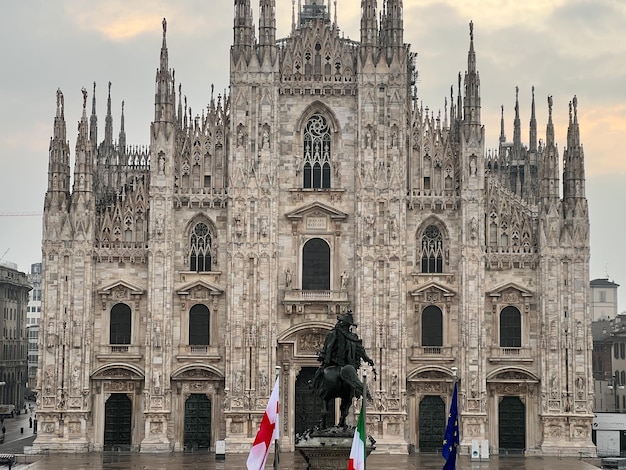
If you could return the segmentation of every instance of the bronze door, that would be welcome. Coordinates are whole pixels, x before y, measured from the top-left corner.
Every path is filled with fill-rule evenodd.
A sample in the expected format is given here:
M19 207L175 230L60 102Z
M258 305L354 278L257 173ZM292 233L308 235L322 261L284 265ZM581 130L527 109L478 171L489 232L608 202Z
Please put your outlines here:
M305 431L314 427L319 424L322 407L322 402L313 392L309 385L309 381L313 380L317 368L313 367L303 367L298 376L295 386L295 429L296 435L301 434ZM335 422L334 408L330 412L327 421L330 424Z
M185 403L184 436L184 449L187 451L202 449L209 450L211 441L211 401L207 398L205 394L191 394Z
M130 450L131 444L132 422L132 402L126 394L118 393L113 393L105 403L104 443L103 447L105 451L110 450Z
M425 396L421 401L419 405L419 452L440 452L443 444L443 437L445 432L446 420L446 409L444 401L438 396Z
M525 406L522 402L519 397L511 397L509 396L502 399L499 405L499 449L500 455L511 453L523 453L525 448Z

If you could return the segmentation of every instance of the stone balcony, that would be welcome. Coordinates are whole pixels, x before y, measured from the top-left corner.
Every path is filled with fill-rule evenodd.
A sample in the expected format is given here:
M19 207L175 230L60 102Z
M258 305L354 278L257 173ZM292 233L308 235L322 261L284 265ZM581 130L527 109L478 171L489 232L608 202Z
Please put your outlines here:
M531 348L527 347L506 347L492 346L490 351L489 360L492 363L507 363L533 362L534 360Z
M199 360L211 362L216 362L222 359L223 355L220 346L214 345L179 345L176 357L177 361Z
M453 348L448 346L424 346L412 345L410 352L411 354L409 359L414 362L452 362L456 359L453 354Z
M118 360L122 359L126 361L137 361L143 358L142 348L138 346L128 345L100 345L99 350L96 355L97 359L102 360Z
M283 299L283 305L285 305L285 312L289 314L294 313L304 313L305 306L309 305L326 306L329 314L337 312L338 308L344 307L349 304L348 292L345 290L304 290L294 289L292 290L286 290Z

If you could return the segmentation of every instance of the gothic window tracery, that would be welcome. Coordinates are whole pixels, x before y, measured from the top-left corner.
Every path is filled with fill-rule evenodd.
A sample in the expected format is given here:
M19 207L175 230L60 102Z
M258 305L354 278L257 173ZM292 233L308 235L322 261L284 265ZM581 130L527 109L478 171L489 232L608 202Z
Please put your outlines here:
M331 187L331 140L330 127L326 119L321 114L317 113L310 118L306 124L304 132L304 163L303 174L304 176L303 187L308 188L326 189Z
M425 229L421 239L421 273L443 273L443 260L444 256L443 241L443 237L438 227L434 225L430 225Z
M199 222L192 229L190 237L190 252L189 259L190 271L199 272L206 272L211 271L212 259L212 248L213 238L210 230L207 224L203 222Z

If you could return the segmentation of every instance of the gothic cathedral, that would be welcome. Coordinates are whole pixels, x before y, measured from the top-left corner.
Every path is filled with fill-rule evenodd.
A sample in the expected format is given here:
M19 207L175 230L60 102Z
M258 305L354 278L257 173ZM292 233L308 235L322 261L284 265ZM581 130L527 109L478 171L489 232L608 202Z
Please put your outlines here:
M294 450L296 435L317 423L320 409L308 387L325 337L342 313L353 309L358 333L378 369L378 381L369 380L373 400L368 404L367 425L381 452L433 451L440 448L453 387L458 380L462 453L471 452L473 442L486 442L491 453L519 452L528 455L595 453L591 432L593 394L589 308L589 222L576 96L569 104L569 126L562 158L556 148L550 96L545 138L539 140L533 93L529 145L522 144L517 104L512 143L506 140L502 123L499 150L487 152L481 116L481 90L471 23L466 71L443 114L434 115L420 104L416 88L415 55L404 41L403 0L361 0L360 42L344 38L328 0L294 1L290 36L276 40L276 0L260 0L256 29L250 0L234 0L234 36L230 58L230 88L227 96L212 96L202 115L193 115L169 67L165 19L148 148L127 145L122 118L118 140L113 138L110 87L104 137L99 143L94 91L91 114L85 89L71 177L63 94L58 90L45 200L43 244L44 290L38 385L39 431L33 450L78 451L124 449L148 452L214 449L216 440L225 440L227 453L249 451L280 365L282 450Z

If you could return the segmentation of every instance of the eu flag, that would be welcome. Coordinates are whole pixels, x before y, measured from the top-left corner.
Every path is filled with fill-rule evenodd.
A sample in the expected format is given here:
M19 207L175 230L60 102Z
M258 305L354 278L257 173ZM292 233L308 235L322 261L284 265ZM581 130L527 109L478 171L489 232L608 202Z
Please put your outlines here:
M447 460L443 467L443 470L455 470L456 466L456 460L457 448L459 444L459 431L458 418L457 395L457 384L455 383L446 430L443 441L442 452L442 456Z

